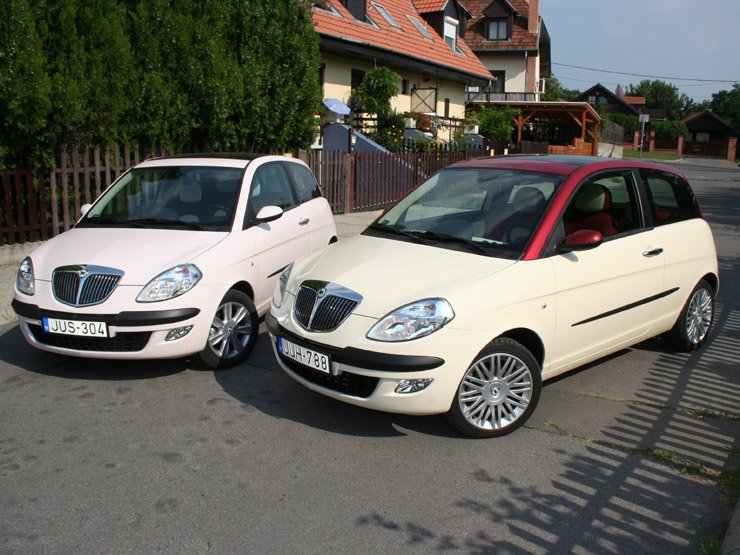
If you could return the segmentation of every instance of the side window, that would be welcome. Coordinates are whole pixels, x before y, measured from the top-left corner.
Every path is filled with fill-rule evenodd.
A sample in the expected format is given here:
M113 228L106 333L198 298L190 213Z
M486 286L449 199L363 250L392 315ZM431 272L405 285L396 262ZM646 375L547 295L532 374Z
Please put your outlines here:
M647 191L654 224L656 227L680 221L701 217L697 201L687 182L679 176L665 172L653 170L641 170L641 175Z
M310 170L305 166L295 163L288 163L286 166L295 186L299 202L305 202L315 198L321 197L321 193L317 182Z
M296 204L288 179L282 164L277 162L264 164L257 169L254 175L250 191L249 204L249 213L253 218L263 206L275 205L287 211Z
M627 171L600 174L593 177L581 184L565 213L563 217L563 223L566 235L582 229L596 230L606 237L633 230L641 227L641 218L638 199L634 182L631 172Z

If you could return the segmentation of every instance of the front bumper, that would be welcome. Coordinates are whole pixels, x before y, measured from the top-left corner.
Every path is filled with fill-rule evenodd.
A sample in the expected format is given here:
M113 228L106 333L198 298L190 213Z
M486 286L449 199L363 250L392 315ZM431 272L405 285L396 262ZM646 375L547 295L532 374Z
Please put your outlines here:
M335 331L328 333L315 333L307 332L295 324L289 313L284 312L277 316L269 312L265 318L276 360L283 371L307 388L332 398L355 405L386 412L417 415L441 414L448 411L463 375L476 354L490 340L486 333L444 328L425 338L399 344L385 343L364 339L364 335L374 320L352 315ZM327 373L304 366L280 353L277 346L278 336L298 345L331 356L331 371ZM415 379L432 379L425 389L411 393L397 393L396 389L402 382Z
M30 345L41 350L70 356L106 359L156 359L184 357L201 351L205 346L216 306L218 294L205 287L195 295L196 289L181 297L160 303L156 303L158 310L130 310L150 307L115 299L118 289L110 299L98 305L80 308L63 305L55 300L43 282L33 297L16 293L11 305L19 319L21 331ZM45 332L43 326L43 318L52 318L75 321L103 322L107 325L108 337L88 337ZM193 326L188 335L172 341L165 341L166 336L172 329Z

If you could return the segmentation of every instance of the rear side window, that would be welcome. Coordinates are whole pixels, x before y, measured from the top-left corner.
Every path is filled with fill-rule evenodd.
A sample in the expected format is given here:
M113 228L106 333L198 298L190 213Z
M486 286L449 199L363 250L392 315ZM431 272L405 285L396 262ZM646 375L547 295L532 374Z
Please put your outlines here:
M671 173L652 170L641 170L640 173L648 194L654 226L660 226L672 223L702 217L695 197L688 183L682 178Z
M290 163L286 165L295 186L298 197L301 203L311 200L311 199L321 197L321 193L317 182L310 170L305 166L295 163Z

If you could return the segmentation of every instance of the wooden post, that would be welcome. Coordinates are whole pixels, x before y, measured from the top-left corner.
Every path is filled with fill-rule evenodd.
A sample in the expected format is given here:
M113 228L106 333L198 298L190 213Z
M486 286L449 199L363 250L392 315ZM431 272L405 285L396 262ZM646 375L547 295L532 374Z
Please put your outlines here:
M62 212L63 230L66 231L70 228L69 215L69 202L68 185L67 162L67 157L66 148L63 147L61 157L61 173L62 201Z
M12 180L10 171L3 171L1 175L2 175L4 194L4 208L6 216L7 240L8 244L12 244L16 242L15 233L15 219L13 216L12 202L11 185Z
M355 156L349 153L345 153L342 158L343 164L343 182L345 185L345 213L348 214L354 212L355 196L355 160Z
M677 156L681 157L683 153L684 141L685 140L683 136L679 136L677 142L677 153L676 151Z
M59 234L58 200L57 191L57 179L56 170L52 168L50 177L51 197L52 228L51 235L52 237Z

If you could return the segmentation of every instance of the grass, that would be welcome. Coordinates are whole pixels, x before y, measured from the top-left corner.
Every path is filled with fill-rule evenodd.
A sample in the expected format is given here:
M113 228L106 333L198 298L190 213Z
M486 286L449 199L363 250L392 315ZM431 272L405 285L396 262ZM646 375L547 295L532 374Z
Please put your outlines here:
M681 159L677 154L669 152L643 152L642 159L645 160L677 160ZM623 158L640 159L640 152L633 150L623 150Z

